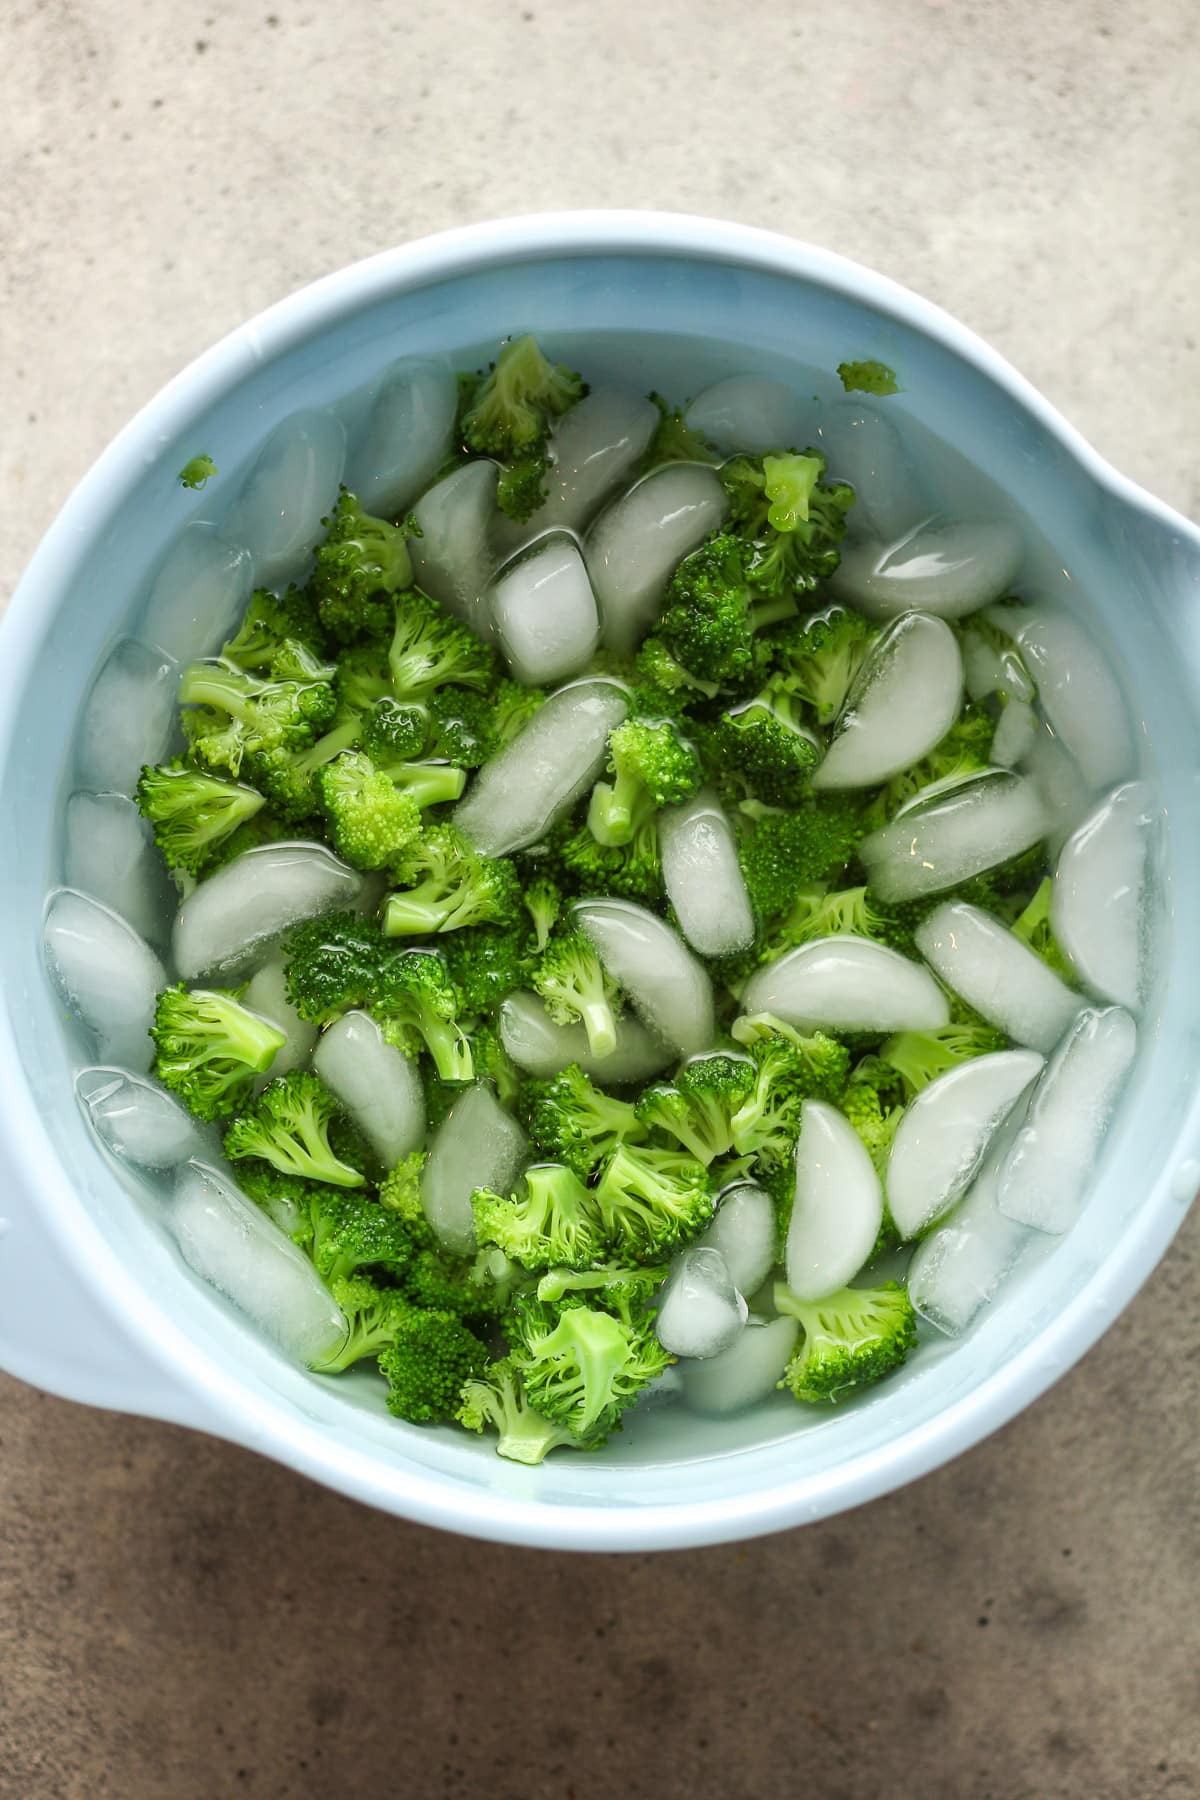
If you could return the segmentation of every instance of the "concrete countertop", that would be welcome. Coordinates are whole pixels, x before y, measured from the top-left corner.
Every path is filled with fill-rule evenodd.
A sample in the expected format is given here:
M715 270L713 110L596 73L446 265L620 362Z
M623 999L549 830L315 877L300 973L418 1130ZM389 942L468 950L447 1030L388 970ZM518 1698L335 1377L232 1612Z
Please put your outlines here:
M0 1378L0 1800L189 1800L377 1793L545 1800L702 1797L867 1800L891 1790L935 1800L1144 1800L1200 1793L1198 1214L1144 1292L1088 1359L1018 1421L951 1467L854 1515L748 1546L646 1557L575 1559L466 1543L376 1515L238 1450L166 1426L82 1410ZM117 428L176 368L242 318L311 278L394 242L472 218L574 205L647 205L723 215L809 238L872 264L942 303L998 345L1120 467L1193 515L1200 511L1198 318L1200 13L1186 0L1064 0L877 0L821 11L676 0L637 10L619 0L496 0L450 8L263 0L182 10L164 0L24 0L0 12L2 229L0 594L5 594L68 490Z

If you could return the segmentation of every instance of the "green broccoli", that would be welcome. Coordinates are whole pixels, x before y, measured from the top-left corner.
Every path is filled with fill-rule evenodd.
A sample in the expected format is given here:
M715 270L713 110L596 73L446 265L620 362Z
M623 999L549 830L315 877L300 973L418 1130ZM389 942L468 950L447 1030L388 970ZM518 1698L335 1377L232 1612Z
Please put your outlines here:
M316 553L312 585L321 622L331 638L342 645L365 635L384 636L392 625L393 596L412 585L413 571L407 540L421 531L412 516L398 526L368 514L356 496L342 488L332 515L322 520L328 534Z
M482 1374L489 1361L487 1349L456 1313L413 1307L397 1320L393 1339L378 1355L379 1367L389 1383L388 1408L396 1416L412 1423L435 1423L454 1417L465 1384Z
M415 1304L436 1311L448 1312L490 1329L508 1313L517 1291L530 1283L528 1273L494 1245L483 1245L473 1258L455 1257L435 1246L417 1249L405 1278L405 1291Z
M479 923L512 924L520 916L520 883L511 861L483 857L474 852L452 824L430 826L393 861L391 872L401 892L390 892L385 905L383 930L391 937L448 932Z
M433 806L449 804L458 800L466 787L467 774L463 768L439 761L412 761L404 763L384 764L382 771L394 785L422 811Z
M492 1021L476 1025L472 1033L472 1049L478 1077L491 1081L500 1104L508 1111L515 1111L520 1101L523 1083L523 1074L512 1061L503 1044L498 1026Z
M397 949L384 938L377 924L345 910L302 922L290 930L283 943L288 999L303 1019L318 1025L327 1025L346 1011L370 1007L379 995L385 964L397 955Z
M421 833L422 813L414 797L397 787L362 751L345 751L318 771L317 784L333 844L344 860L363 870L379 869Z
M837 367L837 373L846 392L861 391L876 396L890 396L900 391L894 371L880 361L867 359L840 363Z
M545 1163L526 1170L520 1191L507 1197L486 1189L476 1189L471 1198L477 1241L493 1244L526 1269L536 1270L559 1266L584 1268L603 1253L604 1238L593 1195L567 1166Z
M695 750L670 721L632 718L615 728L609 735L609 771L615 775L615 783L597 782L588 809L588 826L600 844L617 847L631 843L638 824L643 823L646 809L679 804L697 791L703 780L703 769Z
M360 737L360 719L356 713L340 713L327 731L306 748L296 751L281 747L249 753L246 757L244 771L265 794L271 807L288 823L299 824L321 813L321 797L317 778L320 771L342 753L355 747Z
M460 1021L465 1005L442 956L427 949L411 949L392 954L382 964L373 1003L385 1039L411 1058L426 1048L432 1057L440 1079L453 1084L473 1080L474 1066L470 1043Z
M541 956L533 964L530 978L532 987L542 998L553 1021L564 1026L580 1021L585 1027L592 1056L600 1058L611 1054L616 1044L616 1021L624 1007L623 995L604 967L594 946L578 929L568 929L553 935Z
M559 1310L535 1300L524 1300L515 1308L512 1326L511 1364L521 1376L527 1398L535 1410L585 1440L605 1436L648 1383L663 1372L672 1360L648 1327L627 1324L607 1312L575 1304Z
M546 479L549 466L545 456L537 452L531 452L501 466L497 482L496 503L500 510L515 522L524 523L541 506L547 496Z
M885 1173L896 1131L904 1113L907 1094L898 1070L878 1056L872 1055L863 1058L856 1066L837 1104L870 1154L874 1165L882 1179Z
M973 1058L1002 1050L1008 1045L1004 1032L981 1022L971 1025L953 1024L924 1031L906 1031L887 1038L880 1050L880 1057L901 1075L910 1094L915 1094L939 1076Z
M612 1312L629 1325L642 1320L658 1294L668 1273L667 1265L631 1268L610 1262L584 1270L554 1268L541 1275L535 1292L540 1301L553 1304L581 1298L587 1305Z
M1050 921L1050 910L1054 887L1053 877L1044 877L1030 900L1011 927L1013 934L1028 946L1055 973L1069 985L1075 985L1076 977L1073 969L1054 933Z
M818 1030L806 1036L768 1015L747 1015L734 1021L733 1036L747 1046L754 1069L754 1085L731 1119L733 1146L740 1155L752 1155L767 1168L781 1168L791 1159L799 1132L801 1107L806 1097L834 1101L844 1088L849 1071L849 1052L838 1040Z
M525 687L504 677L485 694L459 687L445 687L429 696L426 703L430 717L434 749L437 754L468 769L478 767L516 737L532 719L546 699L542 689Z
M330 1142L330 1128L339 1114L338 1102L316 1075L306 1071L296 1071L270 1081L255 1101L235 1119L224 1136L224 1152L232 1162L244 1157L261 1157L282 1172L339 1187L364 1186L364 1173L339 1159Z
M469 451L506 461L543 448L551 421L571 407L587 390L579 375L561 365L552 365L544 356L532 334L505 343L493 367L473 385L461 421L462 438Z
M920 905L887 907L876 901L865 886L830 890L824 883L816 882L798 889L791 908L773 935L772 952L830 936L851 935L866 937L906 954L912 954L914 928L926 908Z
M725 533L716 535L680 562L671 580L657 630L671 655L695 677L738 689L753 675L756 665L755 633L795 613L797 603L790 597L764 599L753 590L748 579L745 547L736 536Z
M491 1015L508 994L527 985L528 971L525 954L526 934L520 927L493 926L484 924L448 933L439 947L468 1012L478 1015Z
M657 1262L700 1230L711 1220L715 1199L704 1164L679 1152L636 1146L623 1141L604 1161L594 1193L608 1245L614 1253L637 1263Z
M168 765L143 767L135 792L139 809L153 827L155 841L169 866L199 876L227 840L265 806L264 796L249 786L232 782L177 761Z
M862 831L860 806L852 797L823 796L804 800L793 811L763 815L742 831L739 846L740 861L750 899L760 923L767 924L789 909L799 885L815 881L827 881L839 875L853 856Z
M532 921L534 930L534 946L537 952L545 950L555 923L562 911L563 899L560 888L550 877L543 875L529 882L524 889L523 900Z
M598 1164L621 1144L643 1142L647 1130L637 1116L633 1104L607 1094L595 1086L577 1064L572 1064L550 1079L528 1084L527 1126L532 1140L543 1152L570 1167L582 1179L587 1180Z
M870 1385L902 1364L916 1340L916 1314L905 1290L893 1281L871 1288L845 1288L815 1303L800 1300L780 1282L773 1290L776 1312L799 1319L804 1333L779 1385L788 1388L798 1400L814 1404L837 1403L856 1390Z
M196 1117L212 1121L233 1112L250 1094L255 1076L267 1072L286 1036L273 1025L242 1005L234 994L218 990L188 989L181 983L158 994L154 1023L149 1032L156 1046L154 1072L163 1085L177 1095Z
M252 674L285 676L285 665L297 666L300 655L297 646L305 653L306 666L328 670L320 654L323 643L323 632L314 606L307 591L291 586L282 597L266 589L255 590L237 631L222 647L221 659ZM321 678L331 679L325 672Z
M204 452L190 458L179 473L178 479L181 486L187 489L200 490L206 486L208 481L218 474L217 466L211 457Z
M433 1247L434 1237L425 1215L421 1197L421 1183L428 1156L427 1152L418 1150L403 1158L385 1176L379 1187L379 1203L400 1218L415 1247L423 1249Z
M679 713L716 697L720 690L720 682L699 678L676 659L660 637L652 635L645 639L636 655L633 672L636 683L646 698L648 706L656 699L665 714Z
M565 835L559 844L559 854L566 883L582 895L616 894L650 903L658 901L664 891L658 836L657 813L652 810L637 823L632 841L622 846L600 845L586 825Z
M754 697L725 709L711 729L711 749L716 756L725 759L743 775L748 784L768 802L789 805L803 797L822 754L820 742L807 723L785 677L775 674L765 682Z
M921 761L893 777L876 793L863 813L863 830L874 830L886 823L905 805L919 795L925 796L933 789L949 787L990 767L990 749L994 728L993 720L981 710L967 708L942 740ZM1039 852L1038 863L1044 860Z
M671 1083L659 1083L644 1090L636 1105L636 1117L645 1127L673 1136L695 1160L707 1166L730 1151L734 1142L733 1117L749 1099L756 1083L756 1067L751 1057L718 1052L693 1058L684 1064Z
M492 684L495 673L495 654L466 627L448 616L421 589L412 589L396 604L394 629L387 657L394 697L404 702L420 701L448 684L484 690Z
M511 1358L506 1357L488 1365L481 1375L468 1379L463 1385L455 1418L465 1429L479 1433L489 1426L498 1432L497 1453L503 1457L530 1466L540 1464L549 1451L560 1446L577 1446L578 1440L569 1428L543 1418L528 1402L519 1372Z
M193 756L207 767L225 769L236 778L247 754L276 750L297 751L307 748L332 722L337 708L334 690L327 681L263 680L232 665L215 660L190 664L182 673L177 697L184 709L180 719Z
M380 1269L393 1278L402 1278L413 1257L414 1243L398 1213L358 1193L330 1187L309 1187L308 1228L305 1246L319 1274L330 1284L355 1276L367 1269Z
M394 1342L401 1325L412 1314L413 1308L401 1289L378 1284L365 1275L355 1274L333 1280L330 1289L347 1318L348 1334L345 1343L333 1354L315 1367L317 1374L339 1374L367 1357L377 1357Z
M796 602L837 569L846 526L846 515L855 498L847 483L824 482L825 458L811 447L806 452L735 458L720 470L729 497L730 517L726 530L744 545L744 577L750 588L794 613ZM788 616L782 609L775 616Z
M428 710L420 704L402 702L385 693L374 700L363 715L361 723L361 741L363 750L379 765L406 762L421 757L429 741L430 721Z
M386 650L386 641L372 641L340 651L335 666L334 687L342 712L365 715L380 701L390 699L396 705L406 704L393 693L391 673Z
M810 707L818 725L830 726L840 713L868 653L879 635L878 629L859 614L842 607L831 607L781 630L775 640L779 672L776 678L795 701Z
M653 391L648 397L658 410L660 417L654 436L640 466L644 473L669 463L696 462L717 465L722 461L721 454L698 431L687 425L682 408L674 407L660 394Z

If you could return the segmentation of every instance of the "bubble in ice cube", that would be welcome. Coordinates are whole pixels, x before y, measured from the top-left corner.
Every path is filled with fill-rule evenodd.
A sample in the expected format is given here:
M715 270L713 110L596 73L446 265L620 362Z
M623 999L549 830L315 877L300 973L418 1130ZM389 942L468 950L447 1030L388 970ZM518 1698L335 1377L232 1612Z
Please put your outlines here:
M806 426L804 410L795 392L776 380L745 374L725 378L702 391L686 409L686 424L726 454L739 453L755 455L807 442L812 430Z
M675 1259L660 1294L654 1327L661 1345L672 1354L694 1358L707 1358L717 1355L735 1341L745 1327L748 1311L745 1299L734 1286L723 1257L713 1248L693 1248L682 1251Z
M682 805L664 808L658 815L660 849L665 890L689 945L702 956L721 957L748 948L755 936L755 924L731 826L714 790L704 789Z
M501 571L489 589L490 613L505 657L515 678L529 686L559 683L587 665L599 639L599 615L582 556L572 536L555 533Z
M1143 901L1149 834L1153 816L1149 790L1141 781L1116 788L1075 831L1064 847L1058 861L1051 904L1051 924L1058 941L1085 985L1100 996L1136 1011L1142 992L1145 928Z
M546 476L546 500L523 524L501 518L497 523L499 541L514 550L552 529L582 530L611 493L629 477L650 443L661 418L656 407L644 396L609 388L596 388L560 417L550 438L551 464Z
M336 908L352 908L361 890L363 877L319 843L298 841L267 844L250 849L200 883L180 906L172 934L173 957L181 979L188 981L219 972L228 975L248 967L290 926Z
M500 1105L486 1082L468 1088L455 1102L433 1140L422 1176L421 1191L425 1216L440 1242L451 1252L462 1255L472 1252L476 1244L470 1194L479 1187L503 1194L511 1191L528 1152L528 1141L518 1122Z
M297 1362L314 1367L335 1356L349 1335L346 1318L308 1259L259 1208L213 1168L191 1160L180 1169L164 1209L164 1219L187 1264L198 1276L228 1297L261 1331Z
M875 539L882 543L893 541L931 512L903 441L893 423L877 408L857 400L843 400L828 409L821 423L819 445L827 459L828 479L849 482L856 494L848 519L850 533Z
M323 1032L312 1060L315 1071L343 1104L387 1169L421 1145L425 1134L426 1114L423 1088L415 1062L384 1040L378 1024L364 1011L350 1011Z
M945 621L915 612L896 620L873 645L856 679L827 750L812 779L813 790L839 790L877 785L917 762L942 739L959 714L963 689L962 662L957 640Z
M1019 534L1004 521L948 521L935 517L910 527L898 540L882 543L862 538L848 543L829 585L836 596L873 619L890 619L914 609L946 619L958 619L981 609L1008 591L1020 565L1022 550Z
M84 704L79 732L77 756L80 779L92 789L132 795L143 765L158 763L167 756L175 725L175 666L167 657L134 639L119 639L103 665Z
M1027 945L988 913L965 902L947 902L933 909L915 931L916 946L945 984L984 1018L1017 1042L1048 1054L1070 1026L1080 1007L1080 999Z
M629 706L622 689L605 681L580 681L553 693L525 728L479 771L454 816L455 823L476 849L485 855L500 856L535 842L588 791L606 764L609 733L624 720Z
M646 476L602 514L590 531L585 548L586 562L600 610L604 644L619 654L630 655L652 623L676 565L722 523L728 504L725 490L715 471L701 464L671 464Z
M778 1258L778 1234L773 1203L766 1190L749 1183L741 1183L723 1193L713 1219L696 1240L696 1246L716 1249L723 1257L734 1285L742 1294L753 1295L762 1285Z
M200 1125L173 1096L159 1085L119 1068L93 1067L80 1072L75 1082L77 1097L95 1131L107 1148L120 1158L145 1169L171 1168L192 1158L211 1159L220 1155L220 1140L214 1129Z
M1008 771L993 771L970 778L946 790L923 790L891 822L862 839L858 851L872 889L883 901L908 901L945 891L1022 853L1044 838L1048 825L1046 810L1033 782Z
M345 457L345 428L333 412L312 410L295 413L283 421L267 440L225 522L221 533L230 543L248 546L258 582L271 588L302 575L308 566L313 548L322 536L322 520L336 504Z
M770 1013L803 1032L821 1028L832 1031L887 1033L904 1030L932 1030L949 1023L947 999L926 969L889 947L851 934L839 934L799 946L757 969L743 991L742 1004L745 1014Z
M152 831L133 801L122 795L77 791L67 801L64 871L66 885L88 894L116 912L146 939L161 943L168 934L169 911L175 892L154 843Z
M637 903L620 899L585 900L574 908L572 917L594 946L603 965L653 1032L687 1056L711 1047L716 1033L712 984L706 971L670 925Z
M317 1039L317 1027L301 1018L288 997L284 963L280 957L271 957L257 969L246 986L242 1001L247 1008L266 1020L284 1034L284 1043L276 1052L271 1062L270 1076L274 1078L304 1066L308 1061Z
M218 535L213 525L199 520L185 527L165 556L153 580L139 626L140 635L177 662L184 663L217 653L234 631L250 598L255 573L249 550Z
M728 1348L707 1360L680 1363L684 1403L693 1411L717 1417L744 1410L770 1396L778 1387L796 1346L800 1328L798 1319L786 1316L768 1320L751 1316L745 1328Z
M809 1099L802 1103L800 1133L795 1152L795 1192L784 1257L788 1289L803 1301L821 1300L853 1280L868 1259L878 1237L883 1217L883 1192L875 1167L859 1136L841 1112L826 1103Z
M675 1051L628 1011L616 1021L616 1047L603 1059L592 1055L584 1025L559 1026L551 1020L538 995L518 990L503 1001L500 1011L500 1034L506 1052L517 1065L538 1078L550 1077L575 1062L596 1082L618 1085L643 1081L663 1070L676 1059Z
M398 361L382 375L367 421L347 460L345 483L370 512L393 518L410 507L443 465L449 453L458 401L457 385L452 367L445 359L415 360Z
M149 1036L158 992L166 985L166 973L157 956L137 933L112 911L91 898L62 887L51 896L44 929L48 968L68 1006L91 1032L104 1059L140 1074L150 1069L154 1046Z
M497 464L476 459L450 473L426 492L413 508L421 535L410 540L410 551L418 584L450 612L486 640L492 633L485 592L498 559L491 543L492 523L496 512Z

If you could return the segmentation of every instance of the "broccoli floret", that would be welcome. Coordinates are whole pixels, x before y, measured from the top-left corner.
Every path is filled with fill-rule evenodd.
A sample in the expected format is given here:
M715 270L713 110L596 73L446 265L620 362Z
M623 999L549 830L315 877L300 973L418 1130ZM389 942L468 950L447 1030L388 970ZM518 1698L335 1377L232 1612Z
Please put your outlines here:
M558 886L549 876L541 876L530 882L524 889L523 900L534 927L534 947L539 953L546 948L552 929L562 910L563 898Z
M467 768L479 767L521 732L545 702L544 690L524 686L505 678L486 694L459 688L445 688L429 696L427 704L432 724L434 750L454 763Z
M912 951L914 929L925 909L922 905L887 908L869 896L866 886L829 890L824 883L814 883L798 890L790 910L774 935L772 947L773 952L825 937L847 934L869 938L906 954Z
M616 1020L623 1009L623 995L608 974L591 942L579 930L569 929L553 936L531 970L531 985L544 1001L552 1021L561 1024L583 1023L592 1055L601 1058L612 1053L616 1043Z
M894 371L880 361L867 359L840 363L837 367L837 373L846 392L861 391L876 396L890 396L900 391Z
M906 1093L898 1070L877 1056L867 1056L859 1062L837 1104L867 1149L880 1176L884 1176L895 1134L905 1110Z
M776 639L780 681L794 698L811 708L819 725L828 726L837 718L868 653L880 632L859 614L841 607L832 607L783 630Z
M384 642L373 642L342 650L335 665L334 685L339 704L345 713L366 714L378 701L390 699L396 704L402 704L392 691L391 675Z
M421 809L411 795L398 788L362 751L346 751L318 771L317 783L333 844L343 859L360 869L377 870L420 833L422 826Z
M644 1126L673 1136L693 1158L707 1166L730 1151L733 1145L733 1117L749 1098L756 1084L755 1064L750 1057L719 1052L692 1058L677 1074L673 1082L657 1084L646 1089L636 1104L637 1117Z
M930 791L951 786L990 767L990 747L994 730L993 720L985 713L968 707L937 746L921 761L890 779L872 799L863 814L864 830L877 829L894 817L901 807L918 796L927 797Z
M477 1075L493 1082L499 1102L506 1110L513 1111L519 1104L523 1082L522 1073L513 1062L505 1049L497 1026L491 1022L475 1025L471 1040Z
M343 487L332 515L322 520L328 534L316 552L312 586L322 624L336 643L348 643L364 635L383 636L392 625L392 596L412 584L413 572L407 539L421 532L412 516L398 526L368 514L357 498Z
M739 688L752 676L756 665L755 632L796 612L794 598L761 597L748 581L745 546L733 535L718 533L680 563L670 583L658 630L671 655L697 678Z
M787 805L801 798L821 757L821 743L806 723L801 706L790 691L787 679L777 674L769 678L753 698L724 710L711 732L711 752L730 763L766 801Z
M501 467L497 483L496 502L499 509L515 522L526 522L545 500L548 464L545 456L537 452L531 452Z
M264 796L251 787L235 783L176 761L168 766L143 766L136 790L137 806L153 827L155 841L169 866L198 876L227 839L264 807Z
M516 1291L529 1281L528 1273L493 1245L484 1245L473 1258L454 1257L436 1246L417 1250L405 1279L405 1290L415 1304L435 1310L449 1312L468 1320L495 1323L508 1312Z
M660 414L659 423L641 466L644 473L666 464L681 462L696 462L717 465L721 460L721 454L702 435L687 424L681 408L673 407L660 393L653 392L648 396Z
M242 1191L268 1214L284 1233L306 1252L310 1249L313 1235L313 1205L318 1197L344 1198L345 1190L321 1186L294 1176L284 1174L262 1159L251 1158L240 1161L235 1172L237 1182Z
M411 1058L426 1048L432 1057L440 1079L450 1083L465 1083L475 1076L470 1042L459 1020L464 1010L463 999L452 979L444 958L423 948L395 952L382 963L373 1005L386 1040Z
M906 1291L893 1281L873 1288L845 1288L817 1302L801 1301L781 1283L774 1288L774 1302L777 1312L800 1320L804 1335L779 1385L788 1388L798 1400L815 1404L839 1402L854 1390L870 1385L901 1365L916 1340L916 1314Z
M393 861L391 873L402 891L389 894L385 906L383 930L391 937L448 932L478 923L513 924L520 917L520 883L511 861L483 857L475 853L452 824L431 826Z
M508 994L527 985L528 971L525 956L526 933L519 927L480 925L446 934L441 950L467 1010L474 1014L492 1014Z
M751 588L780 605L794 603L836 570L846 526L846 515L855 498L849 484L824 482L825 458L811 447L806 452L735 458L720 471L731 504L728 531L743 540L745 577Z
M736 1040L747 1045L755 1076L753 1088L731 1119L733 1145L740 1155L752 1155L766 1167L782 1168L792 1156L799 1131L801 1106L806 1097L833 1101L843 1090L849 1071L849 1053L839 1041L818 1030L806 1036L768 1015L746 1015L735 1021L732 1030Z
M952 1024L924 1031L906 1031L888 1038L880 1048L880 1057L900 1073L910 1094L915 1094L939 1076L978 1056L999 1051L1006 1047L1007 1039L1002 1031L981 1022L973 1025Z
M542 447L551 421L564 412L588 391L580 376L562 365L551 365L531 334L505 344L492 368L474 388L461 421L462 438L469 451L507 461Z
M182 674L177 697L184 709L180 719L192 753L204 765L239 775L244 757L255 752L304 750L332 723L336 709L334 690L328 682L261 679L232 665L215 660L190 664Z
M535 1300L523 1300L513 1312L511 1362L522 1378L527 1397L536 1410L586 1440L607 1434L649 1381L662 1373L672 1360L647 1327L627 1324L613 1315L581 1305L565 1306L561 1311Z
M527 1128L533 1140L543 1152L570 1167L585 1181L597 1165L623 1142L638 1143L645 1139L646 1129L637 1116L633 1104L613 1097L596 1087L575 1063L547 1081L529 1083Z
M255 1102L237 1117L224 1136L224 1151L232 1162L244 1157L262 1157L282 1172L339 1187L364 1186L364 1174L340 1159L330 1143L330 1128L339 1115L338 1102L316 1075L306 1071L296 1071L270 1081Z
M507 1459L531 1466L540 1464L549 1451L559 1446L577 1446L577 1440L568 1427L544 1419L528 1403L519 1372L509 1357L490 1364L480 1377L469 1379L463 1386L455 1418L465 1429L480 1433L489 1427L500 1434L496 1452Z
M206 486L208 481L218 474L217 466L211 457L205 453L200 453L190 459L179 473L178 479L181 486L187 489L200 490Z
M377 1357L394 1342L401 1324L413 1310L404 1293L399 1288L381 1286L365 1275L353 1275L332 1281L332 1293L347 1318L348 1330L346 1341L338 1350L315 1367L318 1373L333 1374L342 1372L366 1357Z
M393 1339L379 1354L379 1367L389 1383L388 1408L396 1416L412 1423L434 1423L454 1417L464 1385L482 1373L489 1361L487 1349L454 1312L410 1308L397 1322Z
M850 798L839 796L807 799L790 812L763 815L742 831L739 849L741 865L751 901L759 921L766 924L788 910L799 885L815 881L827 881L839 875L854 854L863 829L858 805Z
M222 647L221 658L250 673L284 675L286 670L277 664L297 661L296 645L301 646L312 666L326 667L319 653L322 645L322 633L318 617L307 592L291 586L281 598L265 588L255 590L237 631Z
M562 837L559 854L563 870L577 893L591 895L617 894L651 903L661 898L663 887L656 812L652 809L636 825L634 835L629 844L621 846L600 845L586 825Z
M308 747L297 752L279 748L247 754L243 770L266 795L271 806L289 823L299 824L321 812L321 796L317 781L318 772L341 754L357 745L360 732L360 719L355 713L342 713L324 734Z
M387 694L374 701L363 715L361 723L361 747L379 765L410 761L421 756L429 740L430 721L428 712L420 704L404 703Z
M1050 921L1050 909L1054 886L1052 877L1044 877L1030 900L1011 927L1013 934L1026 944L1051 969L1070 986L1075 984L1075 973L1053 931Z
M705 1165L680 1152L620 1144L603 1163L595 1195L607 1241L614 1253L638 1263L656 1263L697 1232L711 1219L715 1201Z
M604 1238L593 1195L570 1169L560 1164L543 1164L527 1169L520 1190L507 1197L486 1189L475 1190L471 1201L477 1240L493 1244L526 1269L546 1269L554 1266L585 1267L603 1253Z
M366 1269L377 1268L394 1278L403 1277L414 1254L414 1242L397 1212L359 1194L323 1186L309 1189L306 1248L319 1274L329 1283L345 1280Z
M190 990L181 984L163 990L157 998L155 1021L149 1032L156 1046L154 1072L163 1085L176 1094L196 1117L212 1121L232 1112L249 1096L255 1075L267 1072L286 1036L266 1020L242 1006L234 994L218 990Z
M495 673L495 654L468 629L442 612L436 603L419 589L412 589L396 604L394 630L387 657L394 696L402 701L419 701L448 684L484 690L492 684Z
M386 1174L379 1187L379 1203L399 1217L416 1248L430 1248L435 1240L425 1215L421 1197L421 1183L427 1159L427 1151L414 1151L402 1159Z
M609 768L616 778L614 783L599 782L593 790L588 812L588 825L598 842L609 847L630 844L647 806L657 808L681 803L697 791L703 781L703 770L695 750L670 721L631 718L613 730L609 737Z
M555 1304L580 1298L591 1307L601 1307L630 1324L642 1319L668 1275L668 1266L629 1268L610 1262L585 1270L555 1268L542 1275L537 1283L536 1294L540 1301Z
M294 926L283 942L288 999L303 1019L318 1025L326 1025L348 1010L370 1007L379 995L384 965L398 953L383 937L377 924L342 910Z
M639 688L647 697L647 703L656 700L661 703L663 712L680 711L716 697L720 690L720 683L699 678L678 661L660 637L653 635L645 639L634 661L634 675Z

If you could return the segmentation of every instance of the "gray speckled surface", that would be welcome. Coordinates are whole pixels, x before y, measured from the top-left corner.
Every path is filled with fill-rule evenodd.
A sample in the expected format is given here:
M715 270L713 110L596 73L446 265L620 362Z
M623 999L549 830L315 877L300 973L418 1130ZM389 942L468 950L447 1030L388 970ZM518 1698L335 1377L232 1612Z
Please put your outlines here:
M1154 1279L1102 1344L1033 1410L954 1466L852 1516L745 1547L648 1557L576 1559L467 1544L375 1515L239 1451L171 1428L77 1409L0 1379L0 1797L4 1800L178 1800L390 1791L517 1800L703 1795L865 1800L891 1788L937 1800L1134 1800L1200 1792L1197 1216ZM1200 17L1189 3L875 0L822 15L680 0L637 11L615 0L433 7L210 5L25 0L2 13L7 102L0 125L3 256L0 344L8 422L0 443L0 592L5 592L65 493L117 427L183 362L243 317L312 276L402 239L466 219L566 205L659 205L772 225L862 258L942 302L995 342L1116 462L1185 510L1200 511L1197 330Z

